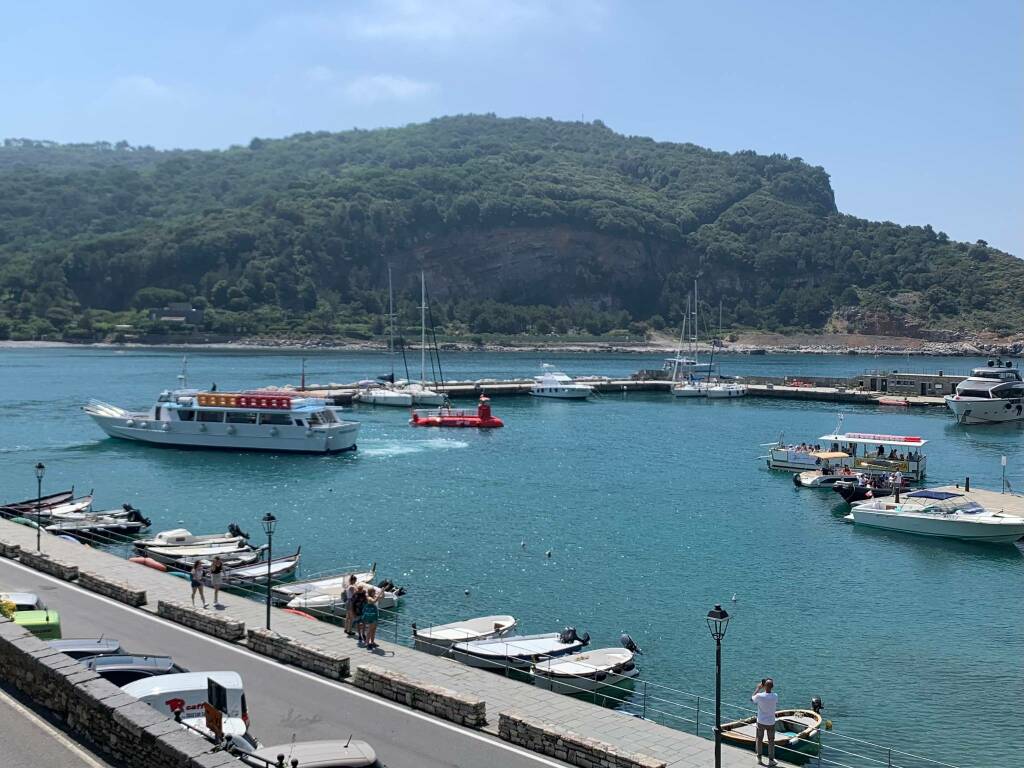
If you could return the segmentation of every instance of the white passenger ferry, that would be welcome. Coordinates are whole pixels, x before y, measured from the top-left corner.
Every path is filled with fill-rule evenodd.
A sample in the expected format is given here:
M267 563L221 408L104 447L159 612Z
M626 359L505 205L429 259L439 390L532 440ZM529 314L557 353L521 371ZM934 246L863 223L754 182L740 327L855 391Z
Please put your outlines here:
M982 424L1024 420L1024 382L1018 369L1010 362L995 361L989 360L988 366L973 369L969 377L956 386L955 394L945 396L945 402L960 424Z
M288 392L245 392L235 393L203 392L192 388L162 391L154 408L144 412L133 412L94 399L82 409L111 437L165 446L216 449L314 453L332 453L355 449L359 423L340 419L332 406L320 398L300 397Z
M767 466L774 469L800 473L826 469L831 472L840 472L847 467L855 474L888 475L898 471L911 482L920 482L925 476L927 459L923 450L928 440L915 436L846 432L847 433L821 435L816 443L795 445L785 444L782 440L770 445Z

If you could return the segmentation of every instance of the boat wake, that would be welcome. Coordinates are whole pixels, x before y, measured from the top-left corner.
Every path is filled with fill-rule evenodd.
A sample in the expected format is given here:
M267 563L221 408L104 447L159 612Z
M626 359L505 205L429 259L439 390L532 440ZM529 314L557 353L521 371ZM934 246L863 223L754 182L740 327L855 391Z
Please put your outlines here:
M469 442L445 438L433 438L428 440L399 442L383 441L378 444L368 444L364 441L360 446L359 455L376 458L387 458L441 450L461 449L469 446Z

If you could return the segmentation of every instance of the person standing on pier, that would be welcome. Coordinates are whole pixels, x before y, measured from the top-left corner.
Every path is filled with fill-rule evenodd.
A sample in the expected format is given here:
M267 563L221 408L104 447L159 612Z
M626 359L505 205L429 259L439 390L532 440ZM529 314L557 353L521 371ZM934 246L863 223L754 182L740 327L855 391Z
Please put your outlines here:
M354 610L354 599L356 591L357 579L353 573L349 578L345 591L345 598L346 612L344 628L346 635L351 637L355 634L352 627L356 617Z
M763 751L762 746L763 740L767 736L768 766L777 766L774 754L775 748L775 734L776 712L778 701L778 694L773 691L774 683L771 678L764 678L756 688L751 698L758 708L756 723L756 752L759 765L763 765L762 758Z
M195 598L198 590L204 609L208 607L205 597L202 581L204 574L204 569L201 560L197 559L193 564L190 573L191 597L193 607L195 607Z
M367 649L372 650L377 647L375 639L379 614L379 610L378 606L384 595L384 590L378 587L375 591L374 587L369 587L367 601L363 609L361 617L366 644Z
M219 594L223 581L223 573L224 567L223 562L219 556L215 556L212 561L210 572L211 580L211 585L214 591L214 607L219 609L221 606L219 599Z
M364 584L359 584L356 589L351 602L352 608L353 620L355 624L359 644L363 645L365 641L364 629L362 615L367 602L367 596Z

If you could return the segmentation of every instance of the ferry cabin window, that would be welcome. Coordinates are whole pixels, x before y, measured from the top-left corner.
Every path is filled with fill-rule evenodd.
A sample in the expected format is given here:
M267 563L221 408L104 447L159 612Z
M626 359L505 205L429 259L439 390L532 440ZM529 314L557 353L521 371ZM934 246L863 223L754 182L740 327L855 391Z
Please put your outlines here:
M180 421L195 421L195 411L188 409L179 409L178 413L178 417Z
M224 417L224 411L198 411L197 415L200 422L222 422Z
M260 413L260 424L265 425L292 425L292 419L288 414L270 413Z
M257 412L242 412L228 411L226 419L228 423L256 424L257 420Z
M304 421L301 419L295 419L295 424L298 426L304 426Z

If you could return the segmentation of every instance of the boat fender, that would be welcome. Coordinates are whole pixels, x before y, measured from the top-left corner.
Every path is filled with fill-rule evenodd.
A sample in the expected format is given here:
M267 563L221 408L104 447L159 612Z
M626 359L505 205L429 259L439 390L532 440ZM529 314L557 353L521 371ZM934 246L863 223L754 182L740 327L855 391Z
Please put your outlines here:
M142 421L140 422L139 423L139 427L144 429L147 428L148 424L146 421Z
M594 679L597 681L604 681L607 677L607 673L603 670L598 670L594 672Z
M311 429L307 429L305 433L306 438L314 436L313 435L313 431Z
M236 429L233 425L229 425L227 428L227 434L232 435L236 434Z
M126 426L130 427L134 426L135 423L133 419L127 419L125 423L127 425Z
M635 663L632 661L627 661L621 666L621 670L625 672L632 671L635 667Z
M161 427L162 431L166 432L170 431L170 426L168 423L164 423Z

